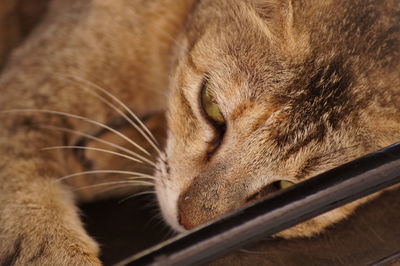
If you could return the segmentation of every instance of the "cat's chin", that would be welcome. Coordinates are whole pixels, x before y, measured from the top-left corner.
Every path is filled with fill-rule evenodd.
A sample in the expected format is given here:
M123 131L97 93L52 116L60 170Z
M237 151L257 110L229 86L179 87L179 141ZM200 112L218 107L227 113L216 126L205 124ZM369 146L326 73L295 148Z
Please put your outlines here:
M179 224L177 217L177 208L173 206L176 201L172 200L170 195L166 195L165 191L164 193L157 191L157 196L162 216L162 217L166 223L170 227L175 231L181 233L179 232L183 232L187 231Z
M169 186L166 186L164 182L158 181L155 187L157 199L164 222L171 228L175 231L179 233L188 231L179 224L178 217L177 201L179 193L179 191L176 191Z

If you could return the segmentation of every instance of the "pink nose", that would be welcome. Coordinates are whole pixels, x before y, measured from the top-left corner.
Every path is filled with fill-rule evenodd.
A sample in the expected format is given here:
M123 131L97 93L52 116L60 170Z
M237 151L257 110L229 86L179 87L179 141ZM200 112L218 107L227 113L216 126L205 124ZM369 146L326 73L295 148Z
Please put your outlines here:
M185 229L190 230L194 228L194 227L196 227L191 224L189 218L188 220L184 212L183 211L179 211L179 222Z
M183 193L179 196L177 204L178 204L178 220L179 222L185 229L190 230L199 225L197 219L199 215L198 209L198 205L200 205L196 202L197 196L193 194L197 191L196 190L190 189L189 190Z

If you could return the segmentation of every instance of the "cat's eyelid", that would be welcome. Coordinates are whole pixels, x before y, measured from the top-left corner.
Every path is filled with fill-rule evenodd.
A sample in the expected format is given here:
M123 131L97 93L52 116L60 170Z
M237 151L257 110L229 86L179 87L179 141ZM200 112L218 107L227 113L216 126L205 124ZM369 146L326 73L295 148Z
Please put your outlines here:
M218 103L215 96L209 86L209 75L205 74L202 81L199 92L199 105L202 112L201 112L205 119L212 124L214 128L226 125L225 117L221 111Z
M201 80L200 86L198 92L199 97L200 95L200 102L202 107L202 96L206 89L212 95L214 100L216 100L213 102L219 106L220 106L219 103L217 95L214 88L215 86L215 84L210 80L212 80L211 75L209 72L205 72L203 75L202 82Z

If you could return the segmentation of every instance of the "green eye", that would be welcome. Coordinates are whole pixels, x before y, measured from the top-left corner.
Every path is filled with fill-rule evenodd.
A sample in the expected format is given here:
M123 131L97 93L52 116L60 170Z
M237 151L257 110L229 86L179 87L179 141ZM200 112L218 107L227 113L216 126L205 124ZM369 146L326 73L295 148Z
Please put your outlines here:
M202 106L205 112L209 119L218 124L223 124L225 123L225 119L218 105L214 96L210 90L209 88L205 87L202 90L201 100L202 102Z
M281 180L277 182L277 187L280 189L285 189L294 185L294 183L286 180Z

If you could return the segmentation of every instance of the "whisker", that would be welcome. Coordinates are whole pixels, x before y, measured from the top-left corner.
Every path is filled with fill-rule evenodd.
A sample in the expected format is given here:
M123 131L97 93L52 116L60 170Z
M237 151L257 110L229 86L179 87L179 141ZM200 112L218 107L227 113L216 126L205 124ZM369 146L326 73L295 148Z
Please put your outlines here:
M54 129L69 133L71 133L85 137L89 139L97 141L104 144L108 145L117 149L125 152L140 159L141 161L146 163L154 167L156 167L155 163L140 155L130 150L119 145L99 138L83 132L66 128L62 127L54 126L50 126L40 125L40 127L50 129Z
M133 194L128 196L123 199L122 199L119 201L118 202L119 204L124 202L134 197L145 195L154 194L155 194L157 193L153 190L149 190L151 191L145 191Z
M150 179L156 181L158 181L158 178L155 177L150 175L142 174L141 175L131 176L133 177L129 177L126 179L130 179L145 178Z
M67 149L76 149L89 150L112 154L135 162L142 163L142 161L133 157L120 153L105 149L91 147L79 146L52 146L54 147L49 147L41 149L42 150L48 150Z
M57 182L61 182L63 180L73 177L82 175L97 174L108 174L113 173L111 174L116 174L135 175L132 177L128 177L131 178L145 178L153 180L158 180L152 176L137 172L128 171L114 170L92 170L90 171L84 171L72 174L66 175L57 179Z
M94 188L99 187L113 185L128 185L135 186L139 185L148 186L153 186L153 183L144 181L118 181L114 182L108 182L97 184L90 185L77 188L78 189L74 189L74 191L78 191L90 188Z
M114 191L119 189L123 189L127 187L127 185L125 184L122 184L118 185L114 185L111 187L107 187L103 189L100 189L96 191L96 194L106 193L107 192ZM141 190L146 189L150 186L144 186L146 187L142 187ZM138 185L133 185L136 186Z
M164 228L167 228L164 230L167 230L166 234L164 235L164 239L168 239L172 238L172 237L177 235L178 234L169 227L165 225L165 222L162 216L163 215L161 215L160 219Z
M2 111L2 113L23 112L34 112L51 114L63 116L73 118L84 121L89 123L94 124L112 132L117 135L124 139L134 146L147 155L151 157L151 154L142 147L120 132L104 124L99 122L82 116L64 112L51 110L39 109L11 109L13 110L8 110Z
M125 198L119 201L118 202L118 203L122 203L126 201L135 197L141 196L144 195L152 194L156 194L156 192L154 191L143 191L145 192L136 193L132 195L128 196Z
M134 118L140 126L139 127L123 112L117 107L99 94L85 87L79 86L82 89L88 92L113 109L117 112L129 122L149 143L159 154L162 151L159 149L157 141L154 136L150 131L144 124L136 115L133 111L114 95L109 92L96 84L95 83L77 76L67 75L62 75L60 76L65 78L69 77L75 79L75 83L79 85L76 81L82 82L102 92L114 100ZM65 79L70 82L73 82L73 80Z
M154 193L152 197L150 198L145 207L150 209L150 208L157 213L161 217L162 215L160 211L160 207L157 201L156 191L153 191ZM152 193L149 193L149 195L152 195Z

